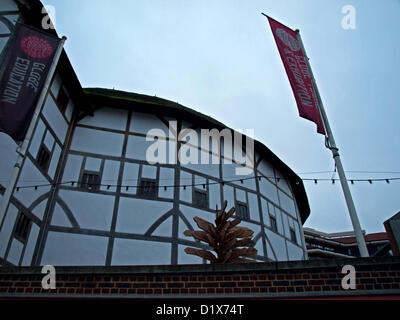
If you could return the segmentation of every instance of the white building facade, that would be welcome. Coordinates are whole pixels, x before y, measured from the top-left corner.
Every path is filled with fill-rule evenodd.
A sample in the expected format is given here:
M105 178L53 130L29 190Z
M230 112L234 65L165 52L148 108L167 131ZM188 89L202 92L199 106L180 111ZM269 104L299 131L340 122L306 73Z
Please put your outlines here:
M215 218L215 208L226 200L229 208L235 205L237 213L242 219L241 225L253 229L255 246L258 252L255 261L278 261L307 259L303 230L302 226L309 214L308 200L301 179L260 142L255 142L252 172L248 175L239 176L234 172L240 165L226 163L233 155L225 155L222 141L213 152L192 145L189 149L197 149L198 158L218 158L218 164L183 164L179 162L149 163L146 154L155 141L149 133L154 128L164 133L166 145L167 160L172 149L180 150L185 143L176 138L178 132L192 131L200 134L202 128L222 130L227 127L217 121L176 103L155 97L106 89L82 89L64 51L49 90L7 211L0 225L0 265L136 265L187 264L206 263L201 258L185 254L184 247L208 248L183 234L185 230L198 228L192 219L195 215L212 222ZM7 40L11 34L16 20L39 27L42 17L40 1L22 1L2 0L0 7L0 41L1 59L5 59ZM0 146L3 154L0 160L0 195L2 195L16 159L16 143L4 133L0 133ZM171 132L171 123L176 123L176 128Z

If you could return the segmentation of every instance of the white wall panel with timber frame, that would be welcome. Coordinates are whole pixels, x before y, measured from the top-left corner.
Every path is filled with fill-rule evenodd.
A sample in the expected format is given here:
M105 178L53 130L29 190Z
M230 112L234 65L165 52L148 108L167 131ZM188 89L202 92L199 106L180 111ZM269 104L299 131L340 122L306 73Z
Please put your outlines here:
M108 108L104 107L99 109L94 112L94 116L87 116L78 122L81 125L85 125L107 129L119 130L120 131L125 131L126 127L128 111L120 109L114 108Z
M0 55L3 56L2 54L8 40L13 31L16 22L18 21L19 15L18 11L19 11L18 7L13 0L2 0L0 3Z

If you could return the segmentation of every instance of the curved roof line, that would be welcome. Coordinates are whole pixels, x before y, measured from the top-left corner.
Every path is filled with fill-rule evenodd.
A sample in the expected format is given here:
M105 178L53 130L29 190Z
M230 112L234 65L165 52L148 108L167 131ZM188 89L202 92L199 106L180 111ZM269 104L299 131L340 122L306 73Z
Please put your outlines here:
M83 88L86 97L92 104L101 107L112 107L130 109L134 109L139 112L152 113L154 112L165 113L194 122L203 126L203 128L216 128L220 130L226 128L233 131L233 129L228 127L222 123L208 116L175 102L154 96L147 95L111 89L99 88ZM255 149L273 165L285 175L288 179L296 200L303 225L310 213L310 208L302 179L281 160L268 148L259 141L254 140Z

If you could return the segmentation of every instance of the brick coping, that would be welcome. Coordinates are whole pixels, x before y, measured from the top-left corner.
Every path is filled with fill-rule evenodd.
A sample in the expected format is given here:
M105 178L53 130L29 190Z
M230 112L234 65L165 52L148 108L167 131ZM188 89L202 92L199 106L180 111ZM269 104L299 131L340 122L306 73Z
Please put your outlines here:
M325 269L340 268L346 265L351 265L357 268L363 269L383 265L390 265L396 270L400 270L400 257L372 257L367 258L352 258L324 260L311 260L289 261L259 263L237 264L204 264L182 265L172 265L116 266L56 266L57 274L63 274L80 275L89 274L93 275L98 274L104 275L111 274L183 274L203 273L205 274L226 273L273 272L278 272L314 269ZM4 266L0 268L0 275L18 275L41 274L42 267L16 267Z

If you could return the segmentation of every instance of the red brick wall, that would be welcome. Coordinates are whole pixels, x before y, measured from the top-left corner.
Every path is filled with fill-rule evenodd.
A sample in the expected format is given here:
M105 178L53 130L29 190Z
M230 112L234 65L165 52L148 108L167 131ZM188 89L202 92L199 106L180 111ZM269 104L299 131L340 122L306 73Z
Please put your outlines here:
M291 297L367 295L395 295L400 296L400 258L378 259L359 259L335 260L328 262L308 261L270 263L239 265L200 265L168 266L96 267L56 267L56 290L46 290L42 288L41 282L45 274L41 274L41 268L0 268L0 295L4 297L8 295L39 296L44 294L58 296L75 295L108 296L121 295L135 297L146 295L171 297L182 296L196 296L200 297L211 296L253 296L270 298L279 297ZM342 267L347 264L352 264L356 270L356 290L344 290L341 286L341 281L344 276L341 272Z

